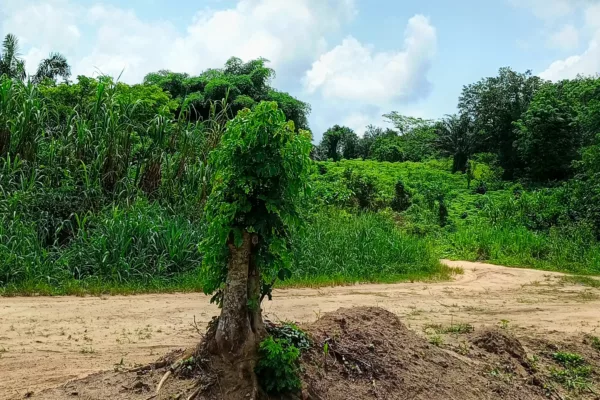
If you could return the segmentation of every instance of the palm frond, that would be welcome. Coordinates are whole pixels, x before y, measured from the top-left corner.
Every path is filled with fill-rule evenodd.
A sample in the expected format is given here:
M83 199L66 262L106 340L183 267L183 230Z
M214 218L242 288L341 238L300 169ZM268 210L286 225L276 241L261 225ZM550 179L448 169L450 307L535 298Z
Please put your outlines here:
M37 83L41 82L45 79L55 79L59 77L66 79L71 76L71 69L65 56L59 53L51 53L49 58L41 60L37 71L32 80Z

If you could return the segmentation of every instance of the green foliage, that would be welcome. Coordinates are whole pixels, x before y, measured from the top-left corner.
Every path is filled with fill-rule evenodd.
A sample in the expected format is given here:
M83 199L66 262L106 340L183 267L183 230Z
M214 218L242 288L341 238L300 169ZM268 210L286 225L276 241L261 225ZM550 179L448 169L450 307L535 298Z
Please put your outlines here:
M453 157L453 163L452 172L460 171L465 172L469 158L473 153L476 146L478 138L472 122L467 115L459 116L453 115L448 116L437 125L437 134L436 143L442 153Z
M600 338L596 337L597 336L593 336L590 338L592 347L596 350L600 351Z
M552 354L553 359L566 368L577 367L581 366L585 364L585 359L581 355L573 353L563 352L558 352Z
M553 359L563 367L558 369L552 368L550 371L551 378L563 385L567 389L577 392L589 391L594 392L592 387L591 376L593 371L592 367L588 365L582 356L578 354L562 352L552 354Z
M448 271L440 265L432 245L426 240L401 232L390 217L384 214L366 213L355 215L334 210L330 210L313 215L305 225L292 235L294 268L292 282L315 284L321 282L338 283L371 282L389 282L435 276L439 277L448 276Z
M397 212L401 212L405 211L410 207L411 203L411 194L410 194L401 180L399 180L395 186L395 192L394 197L391 202L390 205L392 209Z
M475 131L480 133L482 140L476 143L476 152L493 152L498 154L499 163L505 172L504 178L511 179L520 167L520 161L513 145L516 138L515 130L513 125L527 110L536 93L543 83L539 77L532 75L531 70L524 73L518 73L508 68L500 68L498 76L485 78L475 83L464 87L458 102L459 113L473 122Z
M7 34L2 43L2 47L0 50L0 77L5 76L11 79L25 80L27 76L25 62L21 57L18 39L15 35ZM36 73L31 78L33 82L39 83L45 80L54 81L57 77L61 77L66 80L70 77L71 71L66 59L64 56L58 53L51 53L47 59L41 60Z
M301 351L307 350L311 347L311 342L307 334L303 331L296 325L293 323L287 322L280 325L275 325L267 326L267 330L270 335L276 340L283 340L289 342L293 346L297 348Z
M287 120L292 120L297 129L308 130L308 124L307 117L310 112L310 106L286 93L278 91L269 86L275 74L274 70L267 67L268 60L261 58L249 61L244 63L241 59L234 57L227 61L223 69L209 69L196 76L163 70L146 75L144 79L144 86L156 86L170 94L175 101L177 114L187 111L191 119L205 119L209 118L211 101L220 101L226 99L231 108L232 117L244 108L251 109L262 101L274 101L284 113Z
M537 181L561 180L571 176L571 163L576 157L582 138L575 125L576 115L573 105L563 96L564 89L561 85L547 84L540 88L521 119L515 123L518 130L516 144L519 156L522 160L528 177Z
M256 370L259 382L265 391L270 394L281 394L295 392L301 390L301 381L299 377L299 366L300 350L288 341L289 340L276 338L269 336L260 345L259 351L260 357Z
M338 161L343 158L346 159L352 159L358 157L359 152L358 145L358 137L355 132L349 128L337 125L327 130L324 134L318 150L318 158L322 160L330 159L334 161Z
M214 169L211 192L205 207L205 217L208 227L206 236L200 245L204 254L205 278L204 287L205 293L214 293L224 284L227 271L228 243L238 245L243 232L249 232L258 234L258 248L255 259L265 281L269 282L281 275L280 271L289 269L290 263L288 252L289 228L299 223L297 198L304 191L309 169L310 142L306 132L295 133L293 122L286 122L285 116L273 102L263 102L252 111L245 109L229 122L220 144L211 157L211 164Z

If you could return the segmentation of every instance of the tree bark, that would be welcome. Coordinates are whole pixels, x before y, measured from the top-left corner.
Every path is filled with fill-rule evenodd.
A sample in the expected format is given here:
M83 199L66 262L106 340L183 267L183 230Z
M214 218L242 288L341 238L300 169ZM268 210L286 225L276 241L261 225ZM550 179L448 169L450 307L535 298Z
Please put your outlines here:
M257 237L244 231L242 244L237 248L231 239L229 245L230 256L226 284L224 292L222 309L215 335L215 350L223 361L224 370L220 377L220 383L224 399L244 399L255 400L259 397L260 391L255 372L256 365L258 358L258 347L261 340L267 335L263 323L259 301L260 289L260 277L258 269L253 260L253 250L257 243Z

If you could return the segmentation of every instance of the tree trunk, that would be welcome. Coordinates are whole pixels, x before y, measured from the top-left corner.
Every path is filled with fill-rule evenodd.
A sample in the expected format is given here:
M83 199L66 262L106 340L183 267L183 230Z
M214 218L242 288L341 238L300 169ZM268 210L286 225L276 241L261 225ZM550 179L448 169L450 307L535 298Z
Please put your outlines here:
M261 340L267 335L263 324L259 300L260 290L260 275L253 259L253 251L257 243L257 236L244 231L242 244L237 248L231 239L229 245L230 256L226 284L224 292L222 309L215 335L215 342L213 348L222 359L224 367L220 377L220 385L225 400L241 399L256 400L259 395L259 387L255 373L255 369L258 358L258 347Z

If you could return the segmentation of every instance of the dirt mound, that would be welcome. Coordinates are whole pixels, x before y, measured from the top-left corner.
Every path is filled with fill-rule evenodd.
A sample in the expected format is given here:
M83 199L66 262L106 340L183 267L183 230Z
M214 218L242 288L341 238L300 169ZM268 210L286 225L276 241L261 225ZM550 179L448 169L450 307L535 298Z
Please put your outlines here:
M521 343L507 331L495 329L461 335L461 349L448 345L435 345L405 326L396 315L380 308L358 307L338 310L305 327L312 340L312 347L302 355L303 392L285 399L322 400L362 399L479 400L492 399L521 400L558 398L544 389L529 365L527 353ZM88 399L100 400L107 399L142 400L157 399L218 399L220 390L218 382L205 385L205 395L196 395L200 382L214 371L207 369L194 369L186 376L171 377L157 397L154 393L162 378L176 360L187 359L192 352L179 352L154 364L128 371L116 371L98 374L28 397L47 400ZM199 365L197 360L189 365Z
M426 399L430 400L453 399L469 400L494 399L541 399L545 397L537 387L507 382L489 375L486 365L435 346L407 328L394 314L379 308L361 308L341 309L322 318L308 328L314 340L314 347L303 358L305 390L311 398L338 400L353 398L368 399ZM510 341L498 339L499 348ZM482 340L482 344L495 342Z

